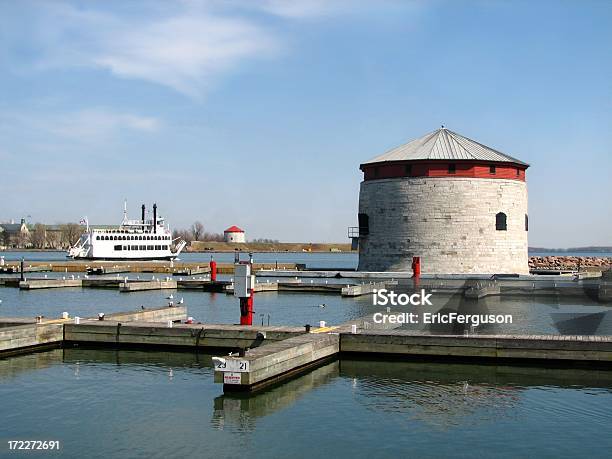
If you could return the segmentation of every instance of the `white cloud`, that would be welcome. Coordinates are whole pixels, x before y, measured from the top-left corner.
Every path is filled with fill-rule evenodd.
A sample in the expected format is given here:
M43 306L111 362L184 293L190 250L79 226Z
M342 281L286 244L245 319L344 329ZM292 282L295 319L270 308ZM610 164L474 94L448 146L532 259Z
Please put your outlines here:
M281 42L273 33L254 21L235 13L222 12L213 2L185 2L173 4L174 8L162 9L163 3L143 2L137 12L123 11L101 11L102 4L85 4L90 8L96 6L97 10L78 8L68 3L37 3L29 9L32 31L26 38L22 29L14 29L11 38L15 42L31 40L35 42L33 48L37 55L35 66L40 69L71 67L90 67L106 69L118 77L143 80L162 85L192 96L201 97L221 75L250 59L271 57L282 49Z
M292 21L334 14L346 14L368 8L379 8L396 0L379 2L371 0L235 0L230 2L223 0L183 0L177 3L147 1L130 3L100 2L71 3L67 2L22 2L0 13L0 37L6 49L19 49L23 43L30 43L36 68L90 67L105 69L115 76L152 82L195 97L202 97L221 76L250 60L278 56L284 49L287 31L269 18ZM27 29L16 25L21 22L30 24Z
M61 139L82 143L103 141L123 133L132 131L148 133L154 132L160 127L161 123L158 119L129 113L116 112L101 108L59 113L8 113L0 114L0 120L4 126L14 132L29 132L31 137L42 135L43 139L51 136Z

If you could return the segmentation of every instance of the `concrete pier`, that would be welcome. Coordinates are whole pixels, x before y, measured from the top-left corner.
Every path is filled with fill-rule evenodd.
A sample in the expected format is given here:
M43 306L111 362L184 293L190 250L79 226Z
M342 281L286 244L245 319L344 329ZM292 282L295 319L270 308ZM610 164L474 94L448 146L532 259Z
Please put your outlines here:
M197 267L192 267L178 268L173 271L173 276L191 276L205 274L210 274L210 267L206 266L195 266Z
M63 272L86 272L88 268L115 268L120 269L124 272L131 272L135 273L144 272L166 274L171 275L176 271L191 269L207 269L202 262L166 261L141 261L137 260L121 261L110 261L88 260L77 260L55 261L51 264L47 262L26 261L28 265L23 272L40 272L44 271ZM277 268L291 270L297 270L299 265L295 263L253 263L256 270L268 270ZM0 268L0 273L19 273L19 262L11 261L7 261L5 265ZM234 271L234 263L218 263L217 268L218 274L232 274Z
M54 347L60 347L65 340L65 325L73 322L74 318L62 319L45 319L39 322L34 319L34 323L29 322L33 319L25 318L28 323L14 323L19 320L5 318L0 321L6 323L10 320L12 326L0 327L0 358L7 356L21 354ZM99 324L106 324L107 319L111 321L115 329L123 321L160 321L164 322L171 321L178 321L186 319L186 307L163 307L127 312L120 312L106 315L105 320L93 319L82 319L81 325L85 326L90 323Z
M437 358L457 358L484 359L501 361L508 360L547 360L602 362L612 363L612 336L517 335L419 335L403 330L365 330L356 334L342 333L341 338L341 353L376 354Z
M251 391L260 389L302 372L329 359L335 358L340 351L340 336L336 334L315 334L309 333L284 340L248 351L243 357L230 356L212 358L215 365L215 382L224 384L224 391Z
M500 286L497 282L493 281L475 281L477 282L472 282L467 285L464 291L465 298L477 300L488 296L501 294L501 290Z
M603 273L602 274L599 286L598 293L598 297L599 301L604 302L612 302L612 270L608 270Z
M26 290L41 289L54 288L77 287L82 287L82 279L27 279L29 280L19 281L19 288Z
M397 285L397 281L390 281L386 282L371 282L366 284L348 285L341 289L341 295L347 297L353 297L371 294L376 290L385 289L389 285Z
M101 266L97 267L87 267L86 271L88 275L104 275L109 274L128 273L130 272L129 268L125 266Z
M138 347L163 347L182 348L190 350L207 349L214 349L235 350L247 348L252 348L284 340L305 333L304 327L249 327L237 325L177 324L170 327L156 323L148 323L144 321L123 323L119 327L117 321L90 321L79 324L69 323L65 324L65 339L67 343L77 343L95 345L111 344L116 345L126 345Z
M35 350L57 347L60 345L63 339L63 326L60 322L56 324L31 324L0 328L0 357L25 353Z
M121 282L119 285L119 291L124 292L144 291L151 290L173 289L177 288L177 280L158 280L145 281L141 282Z

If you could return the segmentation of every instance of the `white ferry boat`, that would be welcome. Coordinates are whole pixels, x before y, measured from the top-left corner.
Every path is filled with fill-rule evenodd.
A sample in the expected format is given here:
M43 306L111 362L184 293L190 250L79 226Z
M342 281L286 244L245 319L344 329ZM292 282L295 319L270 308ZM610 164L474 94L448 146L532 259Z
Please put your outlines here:
M153 218L146 220L145 205L142 205L142 220L128 220L127 215L127 203L124 207L124 217L122 223L116 228L90 228L86 218L80 222L87 225L86 231L80 237L77 243L69 249L67 256L76 259L109 260L174 260L184 248L187 243L180 238L172 239L170 228L164 225L164 218L157 216L157 205L153 204Z

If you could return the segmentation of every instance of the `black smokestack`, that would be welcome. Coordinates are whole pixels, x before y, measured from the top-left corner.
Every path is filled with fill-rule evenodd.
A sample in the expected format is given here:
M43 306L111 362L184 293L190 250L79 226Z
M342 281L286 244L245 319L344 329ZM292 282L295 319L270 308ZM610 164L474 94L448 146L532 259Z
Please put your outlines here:
M157 221L157 207L156 203L154 203L153 208L153 232L156 233Z
M145 204L142 204L142 208L141 206L142 212L142 225L143 223L142 229L144 232L145 228Z

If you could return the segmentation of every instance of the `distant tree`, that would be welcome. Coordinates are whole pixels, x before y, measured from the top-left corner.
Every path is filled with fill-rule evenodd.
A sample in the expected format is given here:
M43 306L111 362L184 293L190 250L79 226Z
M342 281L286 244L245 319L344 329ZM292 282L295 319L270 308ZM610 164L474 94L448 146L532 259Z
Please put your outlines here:
M82 228L80 225L73 223L69 223L61 225L61 232L62 234L61 239L63 247L69 247L75 244L82 233Z
M279 240L266 238L257 238L255 239L254 239L250 242L257 243L279 243Z
M193 241L197 241L201 240L201 239L204 234L204 225L199 221L197 221L192 224L191 229L191 233L192 239Z
M30 241L33 247L38 249L42 249L46 248L47 243L46 236L46 229L45 225L40 223L36 223L30 236Z
M187 242L191 242L192 240L192 234L190 230L180 229L174 229L172 235L173 239L175 239L179 238L184 240Z
M213 233L205 232L202 239L203 241L214 242L223 242L224 238L223 234L217 233Z
M46 247L54 249L59 249L63 248L62 241L62 235L61 231L49 231L49 228L46 228Z

